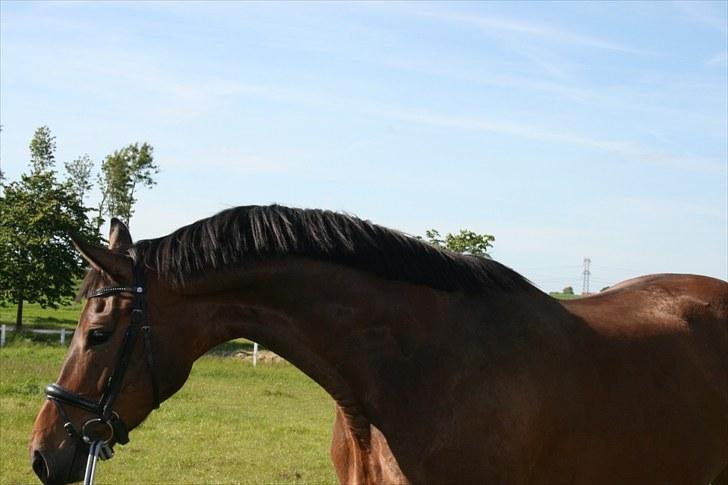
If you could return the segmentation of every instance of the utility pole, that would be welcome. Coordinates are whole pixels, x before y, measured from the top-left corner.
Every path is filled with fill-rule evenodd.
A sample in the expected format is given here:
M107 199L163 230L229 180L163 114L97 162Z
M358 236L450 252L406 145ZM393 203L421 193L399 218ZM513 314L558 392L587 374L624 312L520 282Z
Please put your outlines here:
M590 271L590 265L591 261L589 257L585 257L583 261L583 276L582 295L587 295L589 292L589 281L591 272Z

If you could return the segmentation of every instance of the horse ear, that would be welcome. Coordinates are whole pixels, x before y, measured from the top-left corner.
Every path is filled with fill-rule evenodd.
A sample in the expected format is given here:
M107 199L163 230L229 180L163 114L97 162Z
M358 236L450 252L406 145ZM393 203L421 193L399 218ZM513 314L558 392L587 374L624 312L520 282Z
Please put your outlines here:
M132 280L132 261L130 257L119 252L89 243L78 234L71 234L70 236L73 243L82 256L94 269L105 272L119 282L126 282Z
M112 218L110 223L109 242L109 249L120 251L128 248L133 245L133 242L129 231L126 225L117 218Z

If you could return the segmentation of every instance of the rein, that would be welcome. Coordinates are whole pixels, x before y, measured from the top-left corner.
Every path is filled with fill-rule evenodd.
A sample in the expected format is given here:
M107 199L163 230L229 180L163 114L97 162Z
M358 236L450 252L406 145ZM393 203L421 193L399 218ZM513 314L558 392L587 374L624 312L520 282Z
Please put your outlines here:
M113 456L112 440L124 445L129 442L128 428L117 412L113 411L113 406L121 391L123 380L140 331L142 335L146 363L152 383L153 407L157 409L160 403L158 380L154 365L151 337L151 329L146 317L145 279L142 264L135 263L133 269L133 285L98 288L88 298L101 298L122 293L131 294L133 298L131 321L124 335L123 342L118 354L115 366L98 401L92 401L55 383L46 386L45 391L47 399L53 402L64 422L64 427L70 437L89 449L89 453L84 484L92 485L97 458L108 459ZM65 410L64 405L87 411L93 415L82 425L80 433L73 425Z

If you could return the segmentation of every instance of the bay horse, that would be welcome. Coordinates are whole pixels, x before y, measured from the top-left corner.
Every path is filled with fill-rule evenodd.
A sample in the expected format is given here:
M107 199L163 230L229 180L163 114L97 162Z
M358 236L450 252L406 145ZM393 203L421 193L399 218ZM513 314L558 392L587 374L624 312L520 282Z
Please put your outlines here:
M57 383L47 386L47 398L35 421L30 444L31 466L44 484L80 481L87 447L80 438L94 422L109 434L110 444L127 442L127 433L184 384L195 360L217 345L240 336L260 342L298 367L326 390L337 403L331 454L338 480L345 484L677 484L728 484L728 282L690 274L639 277L592 297L562 302L547 296L518 274L493 260L452 253L355 217L327 211L274 206L235 207L182 228L165 237L133 243L128 229L113 219L108 249L72 238L91 268L80 289L87 299Z

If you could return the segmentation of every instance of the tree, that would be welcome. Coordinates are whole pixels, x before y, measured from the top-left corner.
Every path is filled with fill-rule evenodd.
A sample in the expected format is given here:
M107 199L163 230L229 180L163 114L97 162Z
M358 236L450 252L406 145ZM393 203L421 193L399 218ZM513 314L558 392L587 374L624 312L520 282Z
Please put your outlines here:
M101 236L101 227L104 222L104 217L106 209L106 202L108 198L107 192L106 185L104 178L101 173L97 173L97 182L98 186L101 190L101 198L98 204L96 211L96 216L93 221L96 232L97 235Z
M85 264L78 255L66 234L76 232L92 240L99 240L88 220L82 201L70 183L58 181L54 172L55 144L48 128L42 127L37 130L30 145L31 152L30 173L21 175L21 180L2 185L3 193L0 197L0 303L12 302L17 304L16 327L22 326L23 301L34 302L55 308L58 304L70 301L75 292L76 280L85 272Z
M32 172L34 174L52 171L55 161L55 152L56 148L55 137L52 135L48 126L42 126L36 130L34 135L30 143L31 160L30 161Z
M1 161L0 164L0 185L5 178L4 172L2 170ZM2 125L0 125L0 132L2 132Z
M147 143L140 145L135 143L114 152L106 157L101 166L101 173L99 179L102 195L99 213L98 228L103 222L102 213L112 217L117 217L128 225L134 211L134 206L137 200L134 196L137 187L142 186L150 188L156 184L154 177L160 170L154 162L153 155L153 147Z
M574 295L574 291L573 287L569 286L566 286L562 291L563 294L568 295Z
M92 187L91 178L91 174L93 166L93 162L86 153L70 162L66 162L64 165L68 176L67 181L70 187L77 195L82 202Z
M487 251L492 247L495 240L494 236L487 234L478 234L469 230L461 229L458 234L447 233L443 239L439 232L434 229L426 230L426 239L429 243L452 250L459 253L482 257L490 257Z

